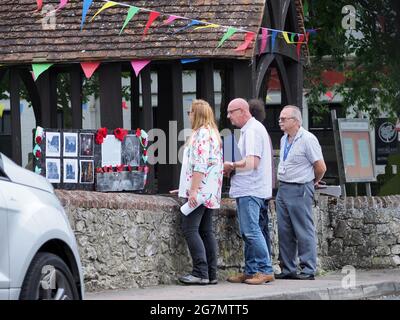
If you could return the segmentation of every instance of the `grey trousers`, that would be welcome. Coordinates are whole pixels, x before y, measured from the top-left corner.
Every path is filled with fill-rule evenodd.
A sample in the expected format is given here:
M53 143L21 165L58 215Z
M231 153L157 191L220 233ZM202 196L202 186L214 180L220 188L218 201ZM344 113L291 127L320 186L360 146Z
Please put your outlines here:
M285 274L295 274L297 271L296 256L298 253L299 262L299 266L302 273L313 275L316 273L317 255L315 227L313 217L312 209L314 190L314 183L310 182L305 184L291 184L280 182L278 193L276 199L276 205L278 229L279 249L280 260L283 267L282 272Z

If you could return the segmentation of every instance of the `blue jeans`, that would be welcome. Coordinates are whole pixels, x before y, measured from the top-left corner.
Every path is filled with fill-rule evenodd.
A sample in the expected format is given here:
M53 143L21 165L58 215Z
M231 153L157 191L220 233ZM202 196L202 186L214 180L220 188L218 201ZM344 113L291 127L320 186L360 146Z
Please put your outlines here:
M236 202L238 215L239 225L241 235L245 243L244 249L245 261L245 268L244 273L248 275L252 275L256 273L273 274L272 264L267 245L260 228L259 223L260 211L263 206L264 199L259 198L257 197L248 196L236 198Z

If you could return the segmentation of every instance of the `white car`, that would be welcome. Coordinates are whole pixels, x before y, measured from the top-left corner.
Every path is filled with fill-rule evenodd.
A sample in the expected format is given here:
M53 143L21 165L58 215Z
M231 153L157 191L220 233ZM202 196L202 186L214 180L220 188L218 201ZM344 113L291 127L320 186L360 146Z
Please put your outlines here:
M63 208L55 194L52 186L44 177L22 168L0 153L0 299L27 299L31 300L52 299L84 299L84 290L82 268L75 237Z

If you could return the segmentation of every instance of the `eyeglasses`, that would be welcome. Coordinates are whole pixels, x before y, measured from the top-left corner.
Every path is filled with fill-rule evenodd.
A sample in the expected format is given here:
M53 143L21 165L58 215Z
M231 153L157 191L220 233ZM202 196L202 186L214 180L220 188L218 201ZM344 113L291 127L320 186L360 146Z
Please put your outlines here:
M292 119L296 119L293 117L279 117L278 121L281 122L285 122L287 120Z
M193 111L187 111L187 115L189 116Z
M231 114L236 111L242 109L240 108L235 108L237 109L229 110L228 109L227 114Z

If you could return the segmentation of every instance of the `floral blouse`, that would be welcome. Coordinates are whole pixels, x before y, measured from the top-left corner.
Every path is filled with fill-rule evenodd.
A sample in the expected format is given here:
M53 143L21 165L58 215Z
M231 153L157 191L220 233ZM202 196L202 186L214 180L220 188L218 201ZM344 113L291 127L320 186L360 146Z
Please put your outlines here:
M222 182L223 180L223 166L222 147L219 143L218 136L214 129L206 127L202 127L194 132L188 144L184 150L179 187L179 197L188 198L188 193L190 189L192 176L194 171L199 172L204 174L199 190L199 196L203 198L204 206L211 209L218 209L220 206Z

